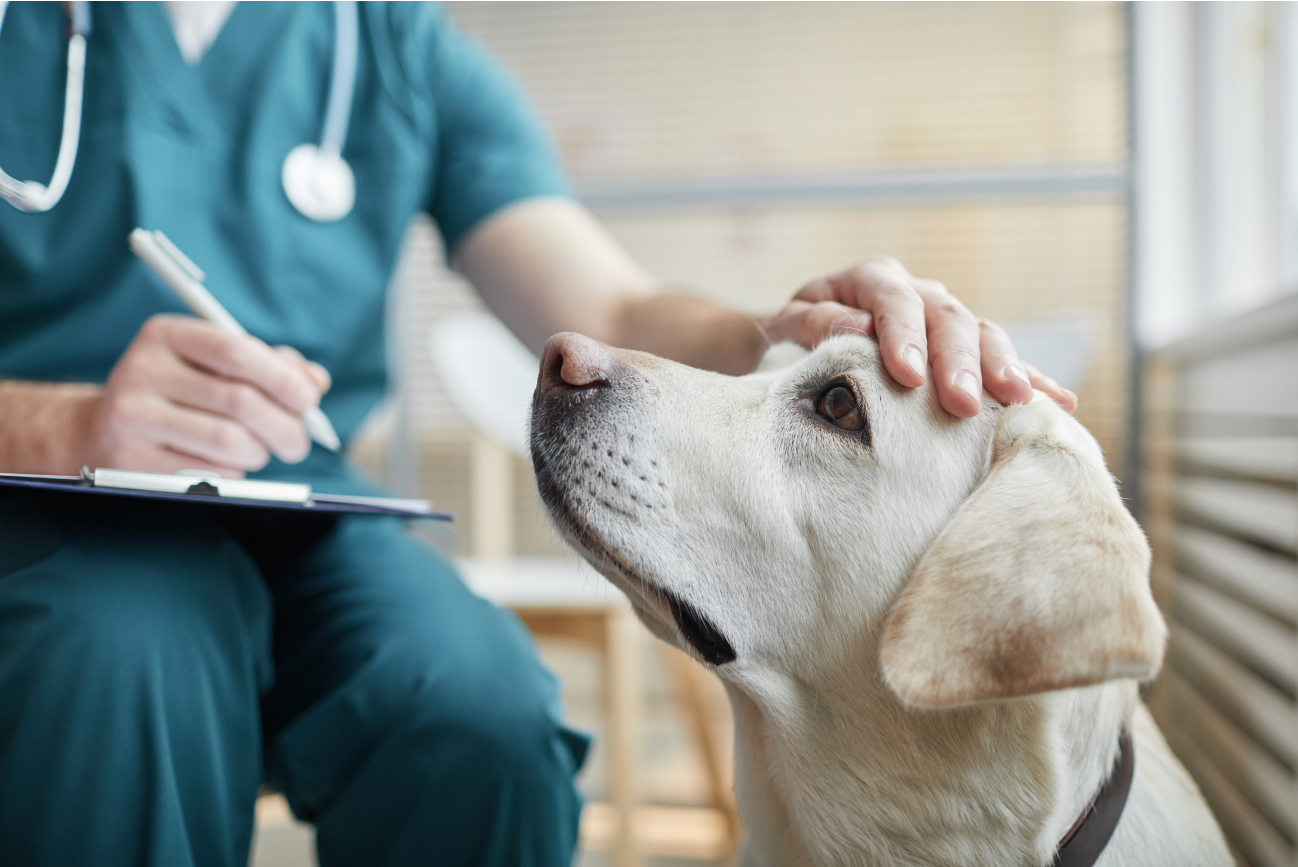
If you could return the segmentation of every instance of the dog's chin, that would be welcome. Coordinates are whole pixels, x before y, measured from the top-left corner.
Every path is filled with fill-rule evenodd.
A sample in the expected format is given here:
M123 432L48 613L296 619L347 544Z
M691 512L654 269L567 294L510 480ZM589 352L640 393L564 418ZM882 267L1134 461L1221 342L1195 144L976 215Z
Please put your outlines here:
M737 654L722 632L709 618L688 602L654 582L647 580L612 549L594 529L571 508L553 472L540 461L539 450L534 449L535 473L539 495L553 522L567 541L579 550L597 569L626 592L645 621L651 623L664 621L662 607L667 609L681 637L710 665L719 666L734 661ZM671 640L658 630L654 630L662 639Z

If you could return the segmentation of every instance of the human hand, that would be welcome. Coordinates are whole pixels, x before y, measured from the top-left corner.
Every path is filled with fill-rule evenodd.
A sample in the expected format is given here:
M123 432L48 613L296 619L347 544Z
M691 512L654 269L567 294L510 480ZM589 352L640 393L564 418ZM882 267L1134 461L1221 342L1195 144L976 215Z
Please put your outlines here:
M160 315L149 318L113 369L104 387L88 407L81 451L85 465L168 473L187 468L210 470L231 478L264 467L272 455L293 464L306 458L311 445L298 415L317 403L330 386L329 373L288 347L271 347L253 337L229 335L208 323L186 316Z
M792 340L810 348L827 337L841 333L855 332L877 337L885 368L898 383L913 388L924 383L930 357L939 401L948 412L963 417L978 415L983 389L1003 404L1030 402L1033 388L1043 391L1070 413L1076 409L1077 397L1020 359L1003 329L987 320L975 318L940 282L913 277L900 262L884 256L809 282L780 313L764 324L772 341Z

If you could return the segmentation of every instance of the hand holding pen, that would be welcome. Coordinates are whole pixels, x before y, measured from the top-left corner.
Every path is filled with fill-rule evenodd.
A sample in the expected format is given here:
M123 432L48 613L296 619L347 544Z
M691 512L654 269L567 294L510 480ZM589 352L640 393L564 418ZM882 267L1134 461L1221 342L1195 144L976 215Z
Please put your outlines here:
M149 232L138 228L132 231L129 240L132 249L196 315L212 323L226 333L235 336L246 336L247 332L207 290L203 283L206 275L168 239L159 231ZM302 421L310 437L333 452L339 450L340 442L330 422L318 406L312 406L301 412ZM299 360L300 355L293 351Z
M273 348L247 334L235 334L189 316L164 314L149 318L114 368L82 424L84 462L94 465L168 473L180 469L208 469L229 477L262 468L273 455L291 464L304 459L311 447L301 415L314 408L330 384L328 373L287 347Z

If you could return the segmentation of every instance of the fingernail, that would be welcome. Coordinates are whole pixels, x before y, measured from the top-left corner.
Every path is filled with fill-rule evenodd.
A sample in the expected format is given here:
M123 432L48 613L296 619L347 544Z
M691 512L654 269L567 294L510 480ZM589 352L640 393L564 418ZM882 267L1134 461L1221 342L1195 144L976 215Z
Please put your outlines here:
M903 357L908 366L922 379L925 375L925 363L923 354L918 347L911 345L903 352Z
M300 386L295 390L296 400L303 411L318 404L319 396L315 390L307 386Z
M969 371L962 371L955 379L955 385L976 401L980 401L982 389L977 377Z
M1006 378L1010 378L1018 380L1026 384L1031 384L1024 370L1016 364L1011 363L1005 366L1002 372L1002 376Z

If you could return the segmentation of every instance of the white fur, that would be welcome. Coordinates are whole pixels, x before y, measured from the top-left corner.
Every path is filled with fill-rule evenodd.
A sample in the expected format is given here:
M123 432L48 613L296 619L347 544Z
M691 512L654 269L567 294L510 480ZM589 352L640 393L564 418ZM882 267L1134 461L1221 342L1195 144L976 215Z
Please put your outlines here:
M704 614L735 648L736 660L713 668L725 683L735 715L737 796L747 832L741 859L744 865L965 865L1047 865L1056 846L1113 767L1121 729L1136 738L1136 775L1126 809L1100 865L1229 865L1231 859L1209 810L1138 700L1136 679L1153 677L1161 660L1164 629L1147 588L1147 546L1120 501L1093 438L1048 400L1003 410L989 398L977 418L958 420L941 410L930 387L903 389L886 376L872 341L845 335L811 352L776 346L758 373L732 379L637 353L614 351L615 366L597 398L548 406L538 392L533 417L533 451L557 525L595 566L627 593L642 620L657 636L691 653L662 591L669 591ZM855 382L870 429L870 441L836 429L815 414L816 395L842 376Z

